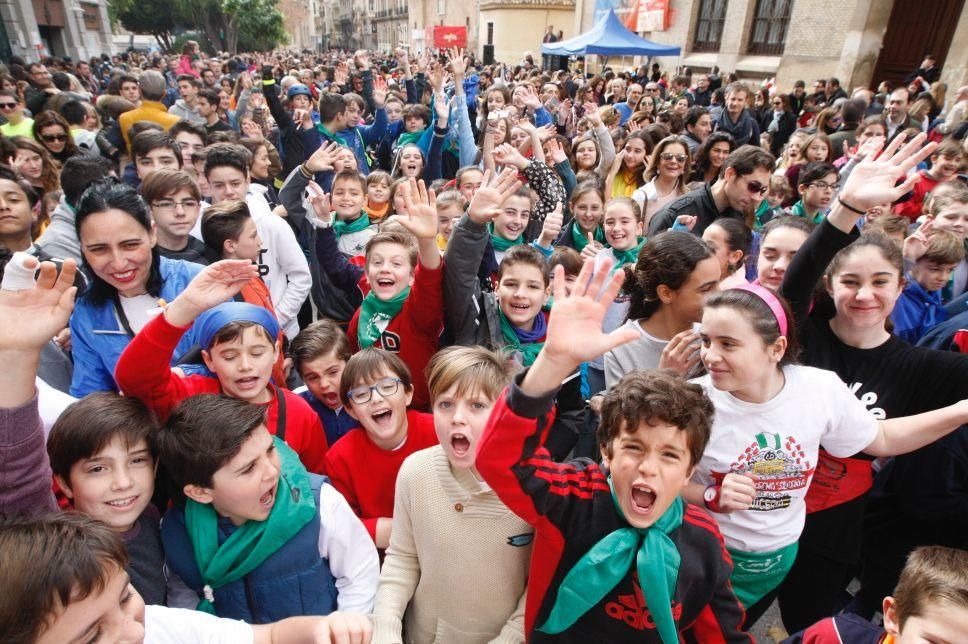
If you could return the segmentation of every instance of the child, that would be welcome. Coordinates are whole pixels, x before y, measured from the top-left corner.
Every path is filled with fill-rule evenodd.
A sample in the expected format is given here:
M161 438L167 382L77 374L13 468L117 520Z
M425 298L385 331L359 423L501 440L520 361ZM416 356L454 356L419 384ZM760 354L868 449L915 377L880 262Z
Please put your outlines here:
M125 571L129 559L118 536L101 523L78 514L52 514L39 519L11 518L0 522L0 584L5 590L0 627L0 639L10 644L52 644L66 642L206 642L210 644L267 644L285 641L311 641L317 644L343 643L362 644L369 640L370 625L364 615L334 613L326 617L295 617L275 623L254 626L234 620L217 618L203 612L146 604L138 592L131 587Z
M952 642L963 641L968 630L968 596L964 593L968 585L968 552L958 549L933 546L919 548L911 553L892 596L883 598L884 629L879 628L867 620L848 612L825 619L784 641L784 644L913 644L920 642Z
M493 405L510 380L506 362L499 356L480 347L451 347L438 353L430 363L428 374L436 432L440 445L415 453L405 460L397 478L392 530L374 610L375 643L400 641L404 630L410 642L442 641L481 644L493 641L524 643L524 601L533 530L503 505L494 492L482 483L474 465L477 447ZM467 593L468 587L486 588L488 593Z
M368 242L377 232L365 210L367 186L364 176L355 171L345 170L336 173L332 183L331 204L337 220L332 225L338 241L339 250L350 258L363 255Z
M351 356L350 344L345 334L333 320L322 319L313 323L301 331L291 344L289 352L295 369L306 386L294 391L310 404L319 417L325 431L328 445L332 446L352 429L359 427L359 422L344 409L340 391L340 384L343 371Z
M908 231L910 227L910 221L905 217L898 215L891 214L888 208L887 213L879 216L872 220L869 219L870 211L865 215L866 224L863 227L864 234L871 234L876 233L887 237L896 244L898 248L902 248L905 240L908 236Z
M601 270L593 277L593 262L586 262L570 295L566 295L562 269L555 270L553 307L546 342L534 365L503 393L491 414L478 449L476 465L480 474L512 511L536 528L536 541L529 579L525 632L531 642L646 641L753 641L738 629L744 615L729 586L730 564L714 522L705 512L684 502L680 497L708 441L713 407L701 389L663 371L636 372L625 377L604 397L598 443L609 474L585 459L558 464L551 461L543 444L553 411L552 400L560 382L578 365L638 336L628 328L606 335L601 331L605 311L617 295L624 273Z
M155 227L159 254L170 259L180 259L207 266L220 258L219 252L210 248L190 234L199 219L201 200L201 193L195 180L184 170L162 169L151 172L142 182L141 195L151 212Z
M968 188L961 181L951 181L940 186L932 193L930 201L929 217L933 222L934 230L944 230L954 234L968 247L966 240L968 233ZM963 294L968 288L968 258L956 267L951 285L950 292L946 289L946 300L950 300Z
M461 193L455 190L447 190L437 195L436 202L438 231L437 238L437 246L443 253L450 237L454 225L464 213L465 202Z
M912 344L916 344L921 337L935 326L945 321L948 316L941 299L941 289L948 284L954 270L965 258L964 242L953 234L945 231L933 232L925 245L920 247L924 251L916 260L909 272L907 281L891 315L894 326L894 333Z
M387 214L389 210L390 198L390 189L391 179L389 174L381 170L374 170L367 176L366 180L367 202L363 209L366 213L372 223L377 223L383 219Z
M341 378L340 395L347 412L359 421L361 428L351 431L335 445L326 457L326 469L336 489L340 491L363 522L371 538L380 550L387 548L391 531L393 506L393 492L398 472L405 458L414 452L437 444L431 415L406 409L413 399L414 384L407 366L394 354L375 348L356 353L347 363Z
M136 171L136 176L131 177L126 173L125 178L133 183L133 187L137 188L150 172L163 168L177 170L182 168L182 159L179 146L167 132L151 129L135 135L132 140L131 151L133 163Z
M964 160L964 154L961 145L957 140L944 140L930 156L931 167L927 170L920 170L921 181L915 183L910 193L910 198L895 207L895 213L907 217L913 224L922 213L925 200L940 184L957 178Z
M279 325L274 316L264 308L241 302L225 302L233 297L257 275L257 267L248 260L223 260L205 268L167 308L148 323L132 340L119 360L116 370L117 382L125 394L140 399L164 420L181 400L202 393L223 393L267 408L267 424L271 432L287 442L299 455L308 470L321 474L327 447L326 438L318 418L306 402L296 395L270 382L273 366L277 361ZM169 368L168 362L178 341L193 324L205 365L215 376L197 375L179 376Z
M371 609L379 575L376 553L343 497L322 477L308 474L288 445L268 432L264 408L223 395L198 395L183 401L174 409L157 437L160 456L176 488L185 496L169 509L162 523L162 537L169 567L199 596L199 610L252 623L266 623L294 615L327 614L337 609L368 613Z
M754 228L757 232L769 221L774 217L782 214L782 204L793 195L792 190L786 178L783 174L774 174L770 177L769 190L765 199L761 202L756 211Z
M566 226L555 243L556 247L572 247L580 253L593 241L600 245L604 243L605 239L601 224L603 215L605 199L599 184L593 181L587 181L575 187L569 198L569 210L573 218L571 225Z
M263 242L245 201L225 201L206 209L201 226L202 237L207 249L218 259L248 260L254 264L258 264ZM270 293L261 276L257 275L244 285L237 297L242 301L264 308L274 316L276 315ZM277 385L283 387L287 384L284 372L284 356L281 350L273 367L272 378ZM283 346L284 335L281 330L278 338L279 346Z
M831 163L823 162L810 162L803 167L799 174L798 181L798 192L801 197L786 214L805 218L815 224L819 223L825 216L839 187L837 170Z

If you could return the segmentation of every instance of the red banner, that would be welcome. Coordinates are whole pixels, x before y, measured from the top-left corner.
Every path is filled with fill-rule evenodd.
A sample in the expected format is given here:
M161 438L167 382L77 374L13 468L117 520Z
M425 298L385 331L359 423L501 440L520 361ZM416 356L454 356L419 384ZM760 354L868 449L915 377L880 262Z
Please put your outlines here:
M467 44L467 28L464 26L432 26L427 28L426 46L430 48L441 49L448 49L452 47L466 48Z

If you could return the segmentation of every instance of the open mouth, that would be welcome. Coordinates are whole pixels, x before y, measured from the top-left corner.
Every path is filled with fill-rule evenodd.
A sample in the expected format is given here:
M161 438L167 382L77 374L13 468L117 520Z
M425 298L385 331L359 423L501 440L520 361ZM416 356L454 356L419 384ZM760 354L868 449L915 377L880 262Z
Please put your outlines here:
M240 389L247 390L255 388L258 384L259 378L255 376L252 376L239 379L235 382Z
M524 314L529 312L532 306L528 303L510 303L509 307L514 313Z
M383 409L372 413L371 416L372 420L379 426L385 428L391 423L392 417L392 410L388 409Z
M377 285L384 288L389 288L395 286L395 280L391 278L377 278Z
M135 503L139 497L137 496L128 497L123 499L119 499L107 502L109 506L116 509L123 510L130 509Z
M135 272L134 270L130 270L124 272L111 274L116 281L125 282L129 281L134 278Z
M656 499L656 493L649 487L641 485L632 486L631 493L632 508L636 513L647 514L653 509Z
M273 506L275 494L275 488L268 491L260 497L259 501L262 506L266 508L270 508Z
M465 435L458 433L451 436L451 446L453 451L456 456L461 457L465 456L469 452L470 446L470 441Z

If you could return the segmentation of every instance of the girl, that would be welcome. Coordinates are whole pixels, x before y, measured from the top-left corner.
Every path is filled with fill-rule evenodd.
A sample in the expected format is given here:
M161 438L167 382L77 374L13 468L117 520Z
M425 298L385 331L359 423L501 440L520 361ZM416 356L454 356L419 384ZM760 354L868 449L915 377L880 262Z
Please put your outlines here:
M41 200L46 192L60 190L59 171L56 162L52 159L47 150L33 140L27 137L14 137L12 141L17 151L14 160L14 165L35 190Z
M610 197L630 197L640 187L645 183L644 174L646 160L653 146L641 130L629 135L621 152L617 154L606 179L606 189L605 194Z
M42 144L50 154L52 158L61 164L69 158L79 153L70 131L70 127L66 120L59 113L49 110L41 112L34 120L33 127L33 138Z
M604 231L601 226L605 202L603 193L597 184L590 182L585 182L578 185L572 192L569 202L569 209L572 215L572 223L563 229L554 246L561 247L570 247L582 253L586 247L594 247L590 242L589 237L600 245L605 243Z
M794 187L796 193L800 171L808 163L816 161L832 162L833 154L832 147L825 133L818 132L807 137L804 141L796 161L785 173L790 186ZM795 199L786 202L784 207L790 207L795 203Z
M388 201L389 209L387 217L394 215L406 215L406 191L399 188L404 185L409 185L409 178L401 178L393 181L390 188Z
M443 253L445 249L455 223L463 215L465 203L461 194L455 190L446 190L437 195L436 200L436 204L438 231L437 241L438 247Z
M367 187L367 202L363 209L369 217L371 222L378 222L388 215L390 208L390 192L391 178L389 174L381 170L373 170L367 177L366 185Z
M735 148L733 137L725 132L713 132L707 138L697 149L695 159L694 169L690 178L690 182L700 182L710 184L715 183L725 160Z
M648 182L633 193L632 197L644 212L644 224L647 228L652 216L660 209L686 192L684 174L691 166L691 157L687 142L680 136L672 135L661 140L654 149L645 172L644 178Z
M779 290L785 275L794 257L814 228L814 224L805 218L794 216L779 216L769 221L763 228L760 234L760 242L758 251L755 278L757 283L774 290Z
M272 209L279 203L278 191L270 174L271 160L266 140L258 140L243 138L239 140L239 144L246 148L253 155L249 173L254 191L261 192Z
M572 148L573 158L573 168L577 176L581 172L592 172L602 180L606 180L615 158L615 146L607 128L603 124L596 108L592 105L588 105L586 112L591 132L576 139Z
M668 231L649 240L643 247L634 268L626 271L625 288L628 292L630 303L624 327L635 330L639 338L607 353L604 361L606 386L611 387L632 370L672 367L685 376L698 364L698 334L694 328L700 322L704 300L717 291L722 269L710 247L691 233L680 231Z
M753 241L753 231L741 221L731 218L721 218L716 220L704 230L702 238L711 248L721 267L721 280L719 288L724 290L747 283L746 276L746 263Z
M787 169L796 163L796 159L799 158L800 151L807 134L801 131L794 131L790 136L778 160L774 174L785 175Z

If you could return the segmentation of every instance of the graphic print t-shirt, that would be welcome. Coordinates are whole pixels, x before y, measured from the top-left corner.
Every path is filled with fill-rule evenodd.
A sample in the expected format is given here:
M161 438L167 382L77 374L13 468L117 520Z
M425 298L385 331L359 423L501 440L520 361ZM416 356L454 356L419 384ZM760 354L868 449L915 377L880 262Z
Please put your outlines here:
M835 373L809 367L791 365L783 368L785 383L781 392L768 402L760 404L745 402L714 388L708 375L694 381L703 386L715 405L715 418L710 441L692 479L705 486L722 481L729 472L755 475L757 495L749 510L715 515L728 547L747 552L768 552L796 543L802 530L806 514L804 498L816 468L820 446L835 456L844 457L856 454L872 442L878 431L878 423Z

